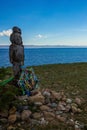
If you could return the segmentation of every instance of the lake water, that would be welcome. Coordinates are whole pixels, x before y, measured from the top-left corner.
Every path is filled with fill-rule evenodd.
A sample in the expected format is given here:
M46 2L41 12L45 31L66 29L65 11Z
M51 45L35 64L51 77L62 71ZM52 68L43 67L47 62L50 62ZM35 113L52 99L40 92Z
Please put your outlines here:
M66 63L70 63L83 62L87 62L87 48L25 48L25 60L24 67L29 66L34 66L48 64ZM3 67L11 66L10 62L9 61L9 49L5 48L7 49L4 49L0 48L0 67L1 67L5 66Z

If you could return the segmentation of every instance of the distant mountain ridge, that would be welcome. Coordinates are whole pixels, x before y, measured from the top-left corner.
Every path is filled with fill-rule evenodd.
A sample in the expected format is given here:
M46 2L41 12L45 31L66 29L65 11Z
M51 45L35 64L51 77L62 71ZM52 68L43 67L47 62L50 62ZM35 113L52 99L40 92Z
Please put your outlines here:
M87 46L75 46L71 45L73 46L69 45L24 45L25 48L87 48ZM0 45L0 48L8 48L10 46L8 45Z
M27 48L83 48L81 47L87 48L87 46L75 46L71 45L73 46L69 45L23 45Z

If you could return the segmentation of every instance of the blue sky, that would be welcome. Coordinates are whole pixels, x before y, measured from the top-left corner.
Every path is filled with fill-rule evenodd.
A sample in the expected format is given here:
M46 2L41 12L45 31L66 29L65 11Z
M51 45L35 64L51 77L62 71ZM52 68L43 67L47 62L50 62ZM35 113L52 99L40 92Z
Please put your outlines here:
M10 45L9 36L11 33L11 29L13 26L17 26L21 28L22 30L22 36L24 45L87 45L87 0L13 0L15 1L9 0L0 0L0 45Z

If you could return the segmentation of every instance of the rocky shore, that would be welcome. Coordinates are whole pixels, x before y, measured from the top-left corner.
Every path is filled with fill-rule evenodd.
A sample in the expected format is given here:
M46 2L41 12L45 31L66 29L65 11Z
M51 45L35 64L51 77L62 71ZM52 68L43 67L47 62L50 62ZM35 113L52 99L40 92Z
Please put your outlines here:
M22 96L15 96L14 103L11 105L10 103L9 109L5 111L0 111L0 130L30 130L36 127L41 126L43 127L50 124L51 125L58 126L61 124L67 126L67 130L85 130L86 124L78 120L77 120L76 116L77 118L83 111L82 105L84 104L84 99L80 97L77 97L73 99L67 96L62 90L58 92L54 91L50 89L44 89L42 90L34 91L32 92L32 96L26 96L28 95ZM87 112L87 108L85 108L86 113ZM36 130L35 128L34 130Z

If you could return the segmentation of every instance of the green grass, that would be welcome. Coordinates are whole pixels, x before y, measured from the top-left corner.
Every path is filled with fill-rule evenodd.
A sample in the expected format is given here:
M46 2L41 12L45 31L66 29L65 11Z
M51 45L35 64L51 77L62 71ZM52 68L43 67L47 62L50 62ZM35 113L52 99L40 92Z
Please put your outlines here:
M84 98L84 95L87 91L87 63L75 63L73 64L61 64L47 65L35 67L33 67L40 81L40 87L43 88L50 88L54 90L58 91L62 89L66 92L70 91L68 92L71 94L73 92L79 91L82 95Z

